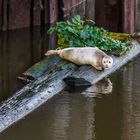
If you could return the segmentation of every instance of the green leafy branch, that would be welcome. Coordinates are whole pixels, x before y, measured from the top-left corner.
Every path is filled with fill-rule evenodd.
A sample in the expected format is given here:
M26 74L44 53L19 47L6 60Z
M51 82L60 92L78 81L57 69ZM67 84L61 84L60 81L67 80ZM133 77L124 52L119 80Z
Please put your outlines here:
M114 39L111 38L111 33L106 30L102 28L100 28L94 25L95 24L89 20L85 21L80 19L82 18L78 15L71 19L71 21L65 21L57 22L55 27L51 27L48 31L49 34L56 32L57 36L58 36L57 49L61 49L69 47L84 47L86 46L95 47L95 46L106 52L111 52L115 50L118 50L123 51L128 49L126 43L124 43L118 40ZM91 22L93 24L90 24ZM90 21L90 23L88 22Z

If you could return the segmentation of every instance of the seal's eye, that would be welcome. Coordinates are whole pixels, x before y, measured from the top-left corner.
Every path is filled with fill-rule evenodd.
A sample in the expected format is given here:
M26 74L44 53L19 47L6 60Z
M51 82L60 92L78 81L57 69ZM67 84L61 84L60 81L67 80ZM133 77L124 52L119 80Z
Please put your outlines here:
M111 61L108 62L111 63Z

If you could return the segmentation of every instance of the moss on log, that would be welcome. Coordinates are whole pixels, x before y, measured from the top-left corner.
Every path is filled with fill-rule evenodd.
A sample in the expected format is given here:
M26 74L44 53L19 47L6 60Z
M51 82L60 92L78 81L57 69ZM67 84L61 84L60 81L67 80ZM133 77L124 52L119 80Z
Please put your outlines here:
M53 69L53 71L56 70L57 70L57 63L64 61L59 57L57 56L52 56L54 57L46 58L44 59L34 65L26 71L20 76L18 77L19 79L24 81L27 82L32 82L30 81L35 80L39 77L43 75L46 71L50 71L50 73Z

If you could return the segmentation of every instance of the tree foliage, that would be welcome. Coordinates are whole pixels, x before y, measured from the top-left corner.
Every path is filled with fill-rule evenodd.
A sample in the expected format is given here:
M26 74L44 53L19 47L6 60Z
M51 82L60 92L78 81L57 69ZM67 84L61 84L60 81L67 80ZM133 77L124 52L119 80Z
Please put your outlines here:
M78 15L74 17L69 21L65 21L57 22L55 27L51 27L48 31L49 34L56 32L57 36L58 36L57 49L61 49L69 47L83 47L87 46L91 47L95 47L95 46L102 50L106 52L110 52L116 50L120 50L122 51L127 50L128 47L127 47L126 43L120 41L115 39L111 38L110 32L102 28L95 26L96 25L91 23L93 22L89 22L80 19L82 18Z

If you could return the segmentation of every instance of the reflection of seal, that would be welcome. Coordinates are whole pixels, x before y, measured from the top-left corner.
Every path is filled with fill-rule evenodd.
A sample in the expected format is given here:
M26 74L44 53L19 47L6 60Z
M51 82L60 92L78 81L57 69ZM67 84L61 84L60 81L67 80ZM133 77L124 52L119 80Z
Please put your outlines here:
M103 69L112 67L113 61L113 59L105 53L96 47L92 48L93 47L85 47L81 48L77 47L79 48L68 48L60 50L52 50L48 51L45 55L47 56L54 55L58 55L62 58L72 62L79 65L88 64L92 65L94 67L98 70L102 70Z
M112 92L113 86L111 81L109 80L111 79L106 78L108 79L104 79L96 84L92 86L91 86L88 88L83 92L81 94L86 96L89 97L95 97L100 94L108 94Z

